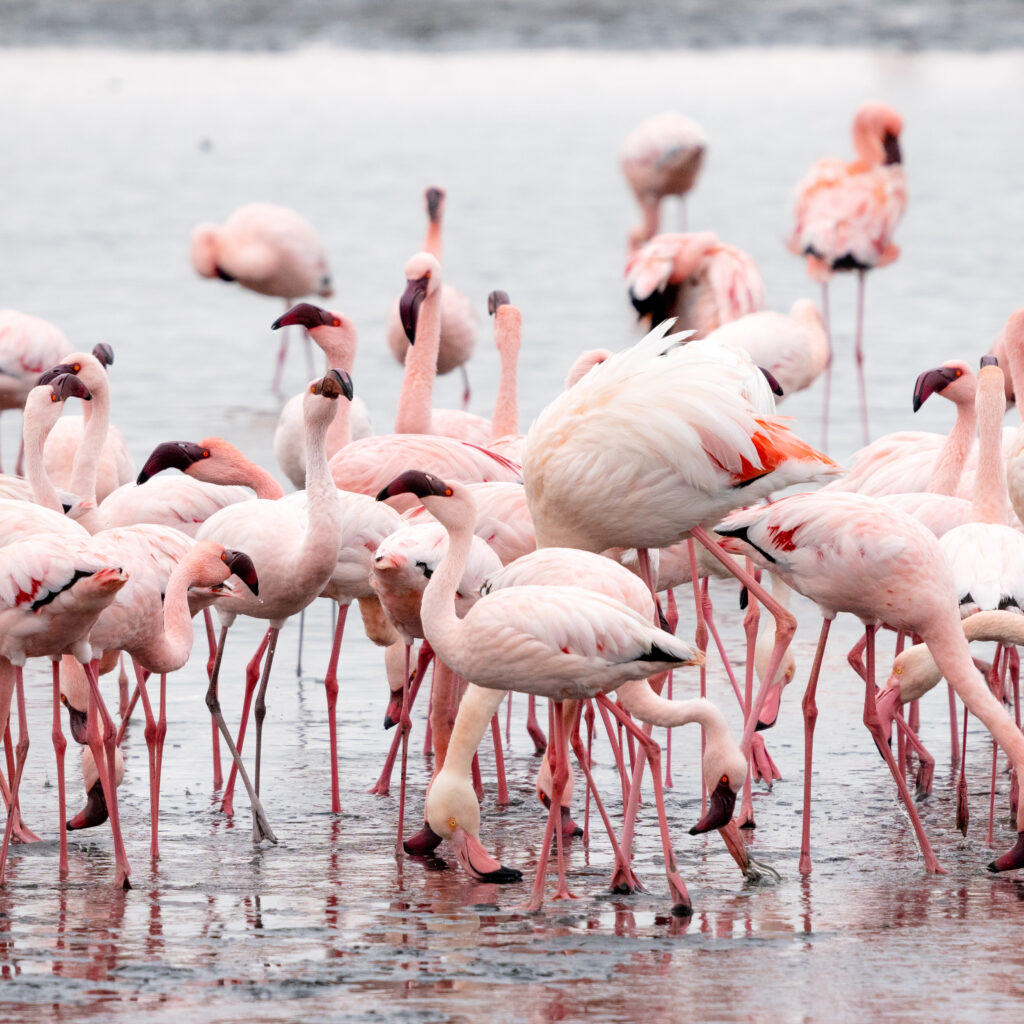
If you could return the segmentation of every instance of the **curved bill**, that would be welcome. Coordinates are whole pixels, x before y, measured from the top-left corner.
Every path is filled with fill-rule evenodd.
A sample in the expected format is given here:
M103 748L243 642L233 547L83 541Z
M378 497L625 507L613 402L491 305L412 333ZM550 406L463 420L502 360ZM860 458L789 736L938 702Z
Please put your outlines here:
M720 829L724 827L731 821L736 799L736 794L731 788L727 780L722 779L710 796L708 810L696 825L689 830L691 835L701 834L714 829Z

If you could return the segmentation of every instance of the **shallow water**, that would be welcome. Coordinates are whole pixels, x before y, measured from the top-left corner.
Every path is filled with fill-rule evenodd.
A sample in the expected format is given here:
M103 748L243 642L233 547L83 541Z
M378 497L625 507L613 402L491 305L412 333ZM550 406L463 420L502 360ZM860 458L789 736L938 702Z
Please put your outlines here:
M635 335L620 279L625 236L635 213L616 166L617 146L639 116L680 103L707 126L713 142L705 177L689 204L689 223L749 249L760 265L775 309L810 291L800 264L783 249L792 184L815 156L847 151L847 118L865 95L884 97L904 112L911 206L900 232L901 262L869 279L866 331L873 431L947 428L952 410L936 400L911 420L910 393L919 370L984 350L1020 297L1015 253L1024 218L1015 196L1024 143L1017 129L1024 68L1019 52L994 56L748 51L650 56L515 53L434 57L315 49L275 57L6 50L0 76L10 142L2 160L0 302L50 317L85 347L112 342L115 416L139 462L158 441L224 434L268 465L277 406L268 391L277 304L193 275L186 260L189 228L255 198L292 204L318 225L334 264L338 306L353 315L362 335L354 382L382 431L392 420L399 372L382 344L384 315L422 234L421 188L434 181L449 189L445 273L480 305L491 288L504 287L524 312L521 400L524 427L555 391L578 349L625 346ZM396 800L367 795L392 736L380 727L386 695L380 656L353 624L343 650L340 742L343 815L331 817L321 673L327 657L328 610L310 613L302 681L294 681L296 624L286 627L267 704L264 800L281 844L255 851L242 794L233 821L220 814L211 787L201 651L169 685L159 865L148 861L148 789L141 721L130 727L120 800L135 889L116 894L109 832L71 835L71 879L58 886L46 668L30 669L31 746L21 797L28 821L48 841L14 849L0 903L0 1002L14 1020L59 1019L258 1020L679 1019L737 1021L853 1018L1019 1020L1023 986L1014 936L1024 890L1016 879L985 872L988 746L972 732L972 828L967 840L954 830L944 692L925 702L923 738L939 759L934 795L921 809L946 876L927 876L885 770L860 722L861 688L844 661L857 624L839 620L819 693L812 876L797 874L802 772L800 687L791 687L767 744L786 778L756 797L755 854L783 876L778 884L746 884L717 839L686 835L699 813L696 735L675 734L669 805L676 851L695 906L692 919L671 918L651 802L644 807L636 862L650 894L616 898L606 891L612 856L600 835L570 848L570 902L523 915L528 888L474 885L458 867L393 858ZM530 877L544 823L531 787L536 764L517 700L509 752L512 806L495 809L490 752L484 751L484 842ZM858 444L851 352L852 281L837 281L833 306L837 353L832 453L844 459ZM221 693L230 722L237 717L242 669L260 626L241 622L232 633ZM498 361L485 334L471 368L476 411L490 408ZM430 767L422 754L422 707L411 742L410 820L414 827ZM743 658L735 590L718 586L716 608L730 653ZM807 676L818 626L812 608L799 604L798 679ZM810 440L818 439L819 389L784 405ZM1010 846L1005 777L1000 776L995 848ZM738 728L739 716L716 663L710 689ZM621 804L602 743L598 779L613 811ZM443 378L437 404L455 404L459 383ZM305 373L294 352L287 380L297 390ZM5 458L13 456L14 419L4 417ZM695 679L681 676L676 695L694 693Z

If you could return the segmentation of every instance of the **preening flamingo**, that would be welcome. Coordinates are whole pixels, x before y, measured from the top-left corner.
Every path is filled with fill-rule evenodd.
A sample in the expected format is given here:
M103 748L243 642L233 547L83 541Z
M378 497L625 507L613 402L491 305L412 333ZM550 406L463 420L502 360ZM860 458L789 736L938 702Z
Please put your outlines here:
M480 599L462 620L455 614L454 599L473 536L473 499L464 487L418 471L407 471L378 494L381 500L403 492L415 495L449 532L449 548L424 592L420 613L427 637L439 658L466 679L506 693L511 687L555 700L556 769L550 810L531 907L538 910L543 896L547 853L560 816L561 794L567 775L566 745L560 702L603 695L628 681L698 661L698 655L689 647L615 600L575 587L519 587L492 593ZM562 859L559 851L559 897L567 896ZM671 849L667 849L667 866L674 871ZM556 833L561 852L561 829Z
M315 294L328 299L333 293L330 272L324 247L311 224L299 214L288 208L267 203L251 203L237 209L223 224L202 223L193 228L190 245L192 266L200 276L238 283L251 291L284 299L288 308L305 295ZM281 394L281 378L288 345L288 335L285 331L281 337L272 389L275 394ZM313 372L308 336L305 342L308 375Z
M858 275L857 314L854 345L858 376L864 443L869 441L866 387L864 378L862 338L863 330L864 280L865 271L892 263L900 254L892 236L906 209L907 193L899 139L903 128L902 117L888 105L873 102L861 105L854 118L852 130L857 159L849 163L829 157L816 162L796 187L795 228L787 244L793 253L806 257L808 274L822 284L824 316L828 328L828 282L835 271L856 271ZM826 414L830 371L826 370Z
M764 308L764 285L759 271L751 256L735 247L721 242L711 231L692 234L658 234L632 254L627 263L625 273L630 300L641 318L649 316L652 329L667 317L678 317L678 327L696 331L698 337L705 336L723 324Z
M647 118L632 129L625 140L620 156L622 170L641 208L642 223L629 232L630 249L634 249L658 233L660 229L660 211L662 202L666 197L676 195L682 201L694 186L700 172L707 145L706 133L696 121L678 113L664 113ZM685 215L680 226L685 231Z
M463 409L467 408L470 400L470 385L465 365L473 354L479 330L479 319L472 304L467 297L449 284L443 284L440 296L440 337L436 360L436 373L444 375L458 368L463 380ZM441 232L446 192L442 189L431 185L424 192L428 217L428 225L422 250L443 264L442 236ZM387 321L387 340L392 353L400 363L405 363L413 340L402 322L399 301L389 309Z

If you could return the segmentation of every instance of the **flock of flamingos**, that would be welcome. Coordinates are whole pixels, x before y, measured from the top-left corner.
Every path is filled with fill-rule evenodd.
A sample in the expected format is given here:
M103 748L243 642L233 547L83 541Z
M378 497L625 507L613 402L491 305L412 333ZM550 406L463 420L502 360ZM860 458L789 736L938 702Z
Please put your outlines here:
M949 436L907 430L868 442L861 328L866 272L898 258L894 235L907 201L897 112L869 102L853 118L854 160L821 159L797 185L792 249L821 287L821 307L801 299L788 315L764 310L763 285L752 258L709 233L661 233L662 201L687 194L699 177L707 141L694 121L671 113L645 120L626 139L621 164L643 214L628 240L627 295L651 330L631 348L581 353L560 393L520 435L515 381L522 315L500 290L487 300L502 372L493 418L431 405L435 374L465 370L480 328L472 303L442 279L443 190L426 189L427 238L405 267L406 288L391 310L387 340L405 372L393 434L372 434L368 412L352 390L357 328L346 315L298 299L332 294L328 261L313 228L294 211L262 203L241 207L223 225L199 224L190 243L196 272L286 300L273 387L278 392L291 329L324 351L326 371L282 407L274 451L293 492L222 437L159 444L138 473L110 417L108 345L76 352L55 326L22 312L0 311L0 408L24 409L19 473L0 476L0 720L6 724L1 883L10 842L36 842L18 801L28 742L22 668L29 657L50 657L60 831L58 877L68 875L67 831L111 822L118 886L130 888L130 864L121 836L116 790L125 770L118 742L138 700L149 752L152 858L157 855L167 676L189 661L200 611L207 634L214 784L230 814L238 776L252 808L254 842L277 841L259 794L265 698L280 627L321 596L337 603L336 629L325 675L333 810L340 811L335 722L339 649L352 602L382 657L391 692L384 723L398 728L375 791L385 794L400 763L397 849L424 856L447 840L471 877L511 884L522 875L489 855L481 829L478 745L492 735L500 802L506 793L497 710L512 690L529 696L528 727L542 757L536 791L549 811L530 908L542 906L552 845L558 854L557 898L568 897L562 846L578 833L569 747L614 850L613 889L636 890L631 853L645 767L649 764L673 912L687 914L691 903L674 859L654 727L702 726L702 814L690 833L717 831L748 878L772 871L749 857L742 829L754 826L750 783L779 777L765 742L793 674L791 589L820 607L822 628L802 704L805 726L804 805L799 871L809 872L815 689L832 619L842 611L860 617L865 636L849 657L865 685L864 718L911 818L928 872L943 870L920 823L908 782L929 793L936 760L918 738L917 699L945 678L949 686L951 759L960 765L956 823L966 831L966 712L981 720L1009 759L1017 839L989 870L1024 867L1024 737L1019 726L1017 643L1024 642L1024 436L1001 426L1014 381L1024 380L1024 310L1017 311L980 369L955 360L918 376L913 407L939 393L957 407ZM865 445L843 470L775 414L776 399L825 377L823 435L828 421L828 282L840 271L858 276L856 357ZM266 620L267 632L247 668L241 724L233 735L220 709L220 665L228 633L238 614ZM427 678L433 770L420 831L405 834L406 762L413 701ZM734 672L709 599L709 577L738 580L746 608L743 670ZM621 774L622 818L615 821L590 774L590 752L599 715ZM704 683L711 639L743 710L743 735L734 737ZM87 806L66 820L63 709L81 751ZM670 672L699 672L701 697L676 701L661 695ZM879 689L875 641L881 626L896 634L896 661ZM119 679L120 729L101 695L102 674ZM978 666L968 645L973 638L999 642L993 662ZM256 747L249 771L241 754L253 704ZM535 717L536 697L550 701L547 736ZM61 415L68 400L82 401L82 417ZM232 762L223 780L221 739ZM796 484L805 491L771 499Z

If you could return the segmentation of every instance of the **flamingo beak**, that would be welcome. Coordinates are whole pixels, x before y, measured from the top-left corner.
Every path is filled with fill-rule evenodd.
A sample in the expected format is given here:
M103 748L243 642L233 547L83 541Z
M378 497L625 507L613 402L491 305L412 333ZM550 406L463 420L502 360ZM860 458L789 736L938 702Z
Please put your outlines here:
M70 729L74 740L81 745L86 745L88 741L87 736L87 730L88 716L86 711L82 711L69 704L66 700L64 702L68 710Z
M142 485L149 479L165 469L174 468L185 472L191 466L209 456L209 450L197 444L189 442L167 442L157 446L147 460L137 478L137 484Z
M258 596L259 586L258 576L251 558L243 552L225 548L223 559L233 574L242 581L254 596Z
M897 165L902 163L902 159L898 135L891 132L886 132L883 143L885 154L885 165Z
M736 799L736 794L731 788L727 779L723 778L710 795L708 811L702 819L693 827L689 830L691 835L701 834L711 830L723 828L731 821Z
M107 343L97 343L94 347L92 351L93 356L106 368L114 364L114 351L111 345Z
M434 831L428 823L424 822L423 829L418 833L403 842L406 853L415 856L426 856L433 852L444 839Z
M70 363L56 365L43 372L37 380L37 385L50 384L58 377L65 374L76 375L80 367Z
M64 401L69 398L76 397L89 402L92 398L92 394L83 382L74 373L66 373L53 378L49 383L52 390L60 401Z
M913 397L913 411L917 412L930 395L941 392L962 374L953 367L939 367L920 374L916 380Z
M404 689L400 689L391 692L390 699L386 709L384 720L384 730L389 730L397 724L401 717Z
M284 313L272 323L271 328L275 330L291 325L300 325L308 330L333 322L333 317L321 308L309 303L299 303Z
M407 338L410 344L414 344L419 311L426 294L430 279L428 274L421 278L408 281L404 292L400 299L399 306L400 319Z
M93 827L103 824L108 819L108 811L101 783L97 780L88 792L86 806L66 824L67 830L76 830Z

